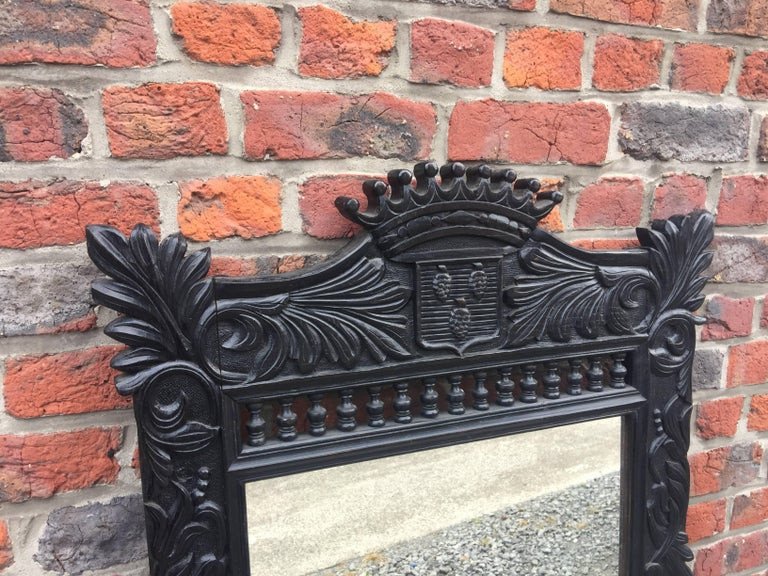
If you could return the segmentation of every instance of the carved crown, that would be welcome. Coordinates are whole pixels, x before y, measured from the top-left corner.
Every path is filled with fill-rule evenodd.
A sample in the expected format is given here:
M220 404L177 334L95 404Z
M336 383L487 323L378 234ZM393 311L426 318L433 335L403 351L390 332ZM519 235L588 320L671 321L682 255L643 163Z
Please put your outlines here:
M486 165L466 167L460 163L449 163L439 167L435 162L423 162L415 165L413 172L403 169L389 171L387 181L369 180L364 182L363 190L367 198L367 208L360 212L360 203L357 199L341 196L334 203L342 215L370 231L381 248L391 256L417 244L442 236L467 234L493 237L517 246L522 244L541 220L563 199L562 193L555 191L541 191L541 183L535 179L521 179L512 169L494 169Z

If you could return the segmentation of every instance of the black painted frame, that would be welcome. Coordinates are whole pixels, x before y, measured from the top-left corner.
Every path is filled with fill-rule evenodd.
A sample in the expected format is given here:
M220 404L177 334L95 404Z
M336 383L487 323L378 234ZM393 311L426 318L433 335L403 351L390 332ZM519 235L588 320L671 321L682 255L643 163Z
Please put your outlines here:
M517 178L513 171L424 162L413 169L390 171L387 181L366 181L367 211L355 199L337 198L339 211L366 229L326 263L289 274L259 278L208 278L209 249L186 255L186 241L177 234L159 242L146 226L137 226L128 239L111 227L91 226L87 232L88 254L109 278L93 283L94 301L122 313L104 331L127 346L111 363L125 374L117 378L117 390L135 399L151 575L245 576L249 573L244 485L255 480L599 418L622 416L622 573L628 576L687 576L692 557L684 530L689 490L688 450L695 327L713 231L713 219L706 211L656 222L637 232L642 248L613 252L584 251L565 244L536 226L563 198L559 192L542 192L538 180Z

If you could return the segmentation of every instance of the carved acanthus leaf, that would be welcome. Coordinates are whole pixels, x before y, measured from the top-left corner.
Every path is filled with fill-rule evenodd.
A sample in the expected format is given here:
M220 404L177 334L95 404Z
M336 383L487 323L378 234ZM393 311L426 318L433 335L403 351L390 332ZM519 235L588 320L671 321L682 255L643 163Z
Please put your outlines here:
M88 253L98 268L113 279L96 280L91 287L94 301L124 314L104 328L106 334L132 348L114 357L113 366L129 374L117 378L117 389L124 394L133 394L145 379L143 371L160 363L180 359L194 360L195 354L190 336L202 311L210 302L213 296L211 283L204 280L210 265L210 252L206 249L185 257L187 248L186 241L178 234L172 235L159 243L150 229L143 225L137 225L128 239L111 226L89 226L86 233Z
M295 361L300 371L306 373L313 371L322 358L350 369L354 367L366 351L375 362L410 357L407 317L399 312L410 298L410 290L394 280L384 280L384 264L378 259L363 259L338 276L313 286L276 296L218 302L218 321L231 325L221 345L224 349L237 352L254 351L255 358L247 379L253 380L266 378L278 372L289 359Z

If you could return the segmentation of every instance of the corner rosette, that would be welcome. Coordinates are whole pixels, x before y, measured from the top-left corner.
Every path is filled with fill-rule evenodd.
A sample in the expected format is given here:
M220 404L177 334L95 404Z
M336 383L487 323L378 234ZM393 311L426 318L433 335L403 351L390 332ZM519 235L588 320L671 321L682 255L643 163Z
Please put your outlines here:
M147 371L160 364L176 360L194 360L195 355L191 335L204 309L213 301L212 282L204 279L210 266L210 251L206 249L186 256L187 242L178 234L171 235L160 243L148 227L140 223L127 238L112 226L88 226L86 232L88 254L96 266L111 279L96 280L92 285L93 301L123 314L104 328L106 334L130 348L114 356L111 365L126 374L118 377L116 383L119 393L126 395L134 394L144 383Z

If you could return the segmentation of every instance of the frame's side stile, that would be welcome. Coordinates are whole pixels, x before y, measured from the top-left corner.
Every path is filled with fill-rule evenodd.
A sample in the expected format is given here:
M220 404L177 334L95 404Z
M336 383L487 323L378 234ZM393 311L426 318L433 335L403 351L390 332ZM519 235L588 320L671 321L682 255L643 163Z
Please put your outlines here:
M632 505L629 533L636 539L627 549L630 576L679 576L690 573L685 520L689 490L687 459L691 397L690 372L703 274L712 258L705 250L712 237L713 219L707 212L654 223L652 230L637 230L643 248L624 254L579 251L534 227L559 199L543 192L536 198L537 181L515 179L514 173L479 167L467 172L456 163L439 170L446 187L434 182L439 168L427 162L416 167L417 189L410 189L411 173L393 170L388 181L366 183L369 212L348 199L336 201L341 211L370 230L329 262L286 278L206 280L211 255L205 250L186 256L186 242L176 234L160 243L146 227L138 226L128 239L112 228L95 226L87 231L89 256L110 279L93 283L94 300L123 314L104 329L107 334L130 347L116 356L112 365L125 373L116 381L120 393L133 395L138 428L152 576L171 576L180 562L190 563L199 576L244 576L248 573L242 480L231 471L242 450L242 426L251 434L263 433L260 417L263 398L312 392L310 372L325 380L359 369L388 378L435 366L460 372L463 361L499 360L500 366L544 344L547 359L581 358L599 349L631 353L634 360L634 404L621 412L633 415ZM455 334L447 339L420 326L422 307L419 290L434 291L428 322L436 317ZM478 317L493 315L494 331L462 336L458 320L465 307ZM440 300L442 273L469 283L448 307ZM556 402L536 416L521 399L520 411L548 423L558 415ZM494 406L485 416L511 418L495 411ZM463 302L478 293L474 308ZM252 421L243 422L241 413L246 407ZM342 392L323 383L324 392ZM341 447L344 435L331 437ZM535 386L534 365L528 376Z
M222 429L222 395L220 387L200 367L197 329L201 315L212 305L212 283L204 279L210 266L210 254L206 249L185 257L186 243L178 234L159 242L148 228L140 224L127 239L111 227L92 226L87 229L88 252L92 260L111 280L98 280L92 287L94 301L124 314L105 327L105 333L129 347L115 356L111 364L126 373L117 378L116 386L122 395L132 395L137 424L150 570L153 576L187 573L202 576L223 576L228 573L229 542L227 526L224 447Z
M702 305L704 298L700 293L708 278L704 275L712 260L712 254L706 250L714 235L714 221L709 213L699 213L684 217L674 217L667 221L654 222L651 229L638 229L638 237L651 254L650 268L660 285L660 300L650 327L648 344L650 370L649 377L647 507L648 532L645 571L649 576L677 576L691 573L687 563L694 558L687 544L685 528L689 495L690 477L687 455L690 439L690 418L692 407L691 373L696 339L695 325L705 321L693 313Z

